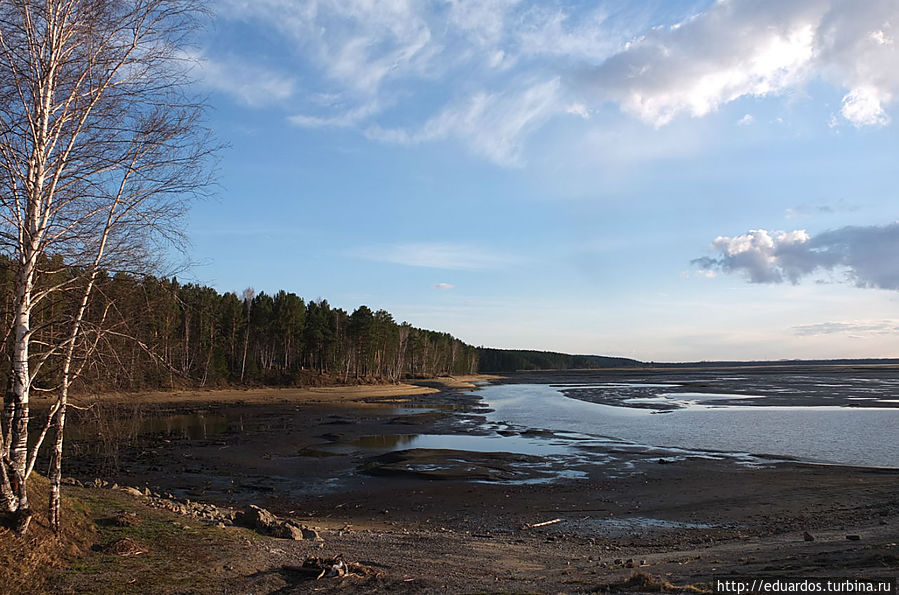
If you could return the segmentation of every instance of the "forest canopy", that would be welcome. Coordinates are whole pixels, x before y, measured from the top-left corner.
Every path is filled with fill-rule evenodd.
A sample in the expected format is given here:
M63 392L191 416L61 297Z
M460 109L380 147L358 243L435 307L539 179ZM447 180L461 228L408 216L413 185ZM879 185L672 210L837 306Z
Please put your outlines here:
M513 350L486 348L480 347L479 352L479 372L484 373L500 373L531 370L555 370L592 369L616 367L633 367L646 365L634 359L591 355L574 355L562 353L530 350Z
M284 290L271 295L264 292L222 293L211 287L164 278L101 274L97 280L97 294L86 315L88 325L96 328L100 341L80 379L82 390L135 390L167 388L187 383L199 386L238 384L286 385L374 380L395 382L404 378L476 373L478 360L477 349L446 333L416 328L407 323L397 323L389 312L360 306L350 313L321 300L308 301ZM42 302L34 311L36 340L42 332L50 332L55 321L66 319L76 304L64 295ZM7 329L12 317L12 280L7 263L1 263L0 276L4 297L2 315Z

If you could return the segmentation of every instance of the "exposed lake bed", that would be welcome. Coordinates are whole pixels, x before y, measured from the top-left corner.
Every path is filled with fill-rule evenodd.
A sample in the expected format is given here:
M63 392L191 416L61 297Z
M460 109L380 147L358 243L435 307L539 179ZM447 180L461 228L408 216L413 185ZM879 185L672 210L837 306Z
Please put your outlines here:
M438 559L446 562L427 585L491 585L513 590L548 585L575 592L630 574L626 560L646 561L645 570L677 582L706 581L731 567L750 574L766 569L814 574L841 567L851 574L873 575L896 572L899 510L899 473L890 468L822 464L775 449L715 448L623 435L637 427L616 422L615 428L564 426L564 406L613 407L618 416L672 423L695 404L670 410L591 403L569 397L569 387L600 386L662 391L666 400L698 402L707 394L721 412L720 394L740 394L712 386L699 389L674 377L632 372L594 375L587 382L573 374L518 375L474 391L461 386L430 394L354 397L338 403L278 400L267 403L216 402L214 392L161 404L136 433L133 445L119 450L117 471L98 467L89 456L71 456L70 473L84 479L104 474L124 485L145 486L177 497L239 507L251 502L322 526L326 551L381 562L400 575L414 576L416 566ZM534 405L540 397L549 401L529 408L539 421L517 417L515 400ZM869 373L869 378L892 381L895 371ZM476 555L495 565L472 567ZM764 393L748 383L745 395ZM806 530L816 535L814 543L802 540ZM555 524L529 529L530 525L558 519ZM860 534L860 543L846 541L847 534ZM624 399L661 397L629 394ZM581 410L577 421L589 421Z

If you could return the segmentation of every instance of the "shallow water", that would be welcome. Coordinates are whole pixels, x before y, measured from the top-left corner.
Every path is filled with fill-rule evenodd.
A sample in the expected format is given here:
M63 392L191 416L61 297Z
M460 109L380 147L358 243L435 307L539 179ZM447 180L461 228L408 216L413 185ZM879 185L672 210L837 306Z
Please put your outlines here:
M593 403L567 397L557 388L546 384L511 384L484 387L478 393L493 411L486 417L493 423L614 438L638 445L712 452L761 454L812 462L866 466L899 467L899 408L863 408L828 406L695 406L667 411L665 415L656 415L654 410Z

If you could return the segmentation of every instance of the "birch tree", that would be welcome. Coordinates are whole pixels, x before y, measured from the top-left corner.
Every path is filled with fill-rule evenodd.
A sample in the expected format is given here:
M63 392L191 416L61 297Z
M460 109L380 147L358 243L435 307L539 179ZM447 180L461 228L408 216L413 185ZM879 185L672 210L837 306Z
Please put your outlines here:
M176 224L189 199L208 185L210 144L201 122L202 106L190 99L184 44L195 26L200 3L193 0L1 0L0 5L0 250L12 262L15 292L11 325L6 334L12 370L0 425L0 508L10 515L18 532L25 532L32 515L26 480L36 465L38 449L47 436L52 436L50 520L59 529L59 487L68 392L96 345L102 326L85 320L99 271L141 271L161 253L162 243L179 240ZM64 316L34 325L33 313L54 298L68 303ZM35 422L29 435L30 401L36 392L51 395L48 416Z

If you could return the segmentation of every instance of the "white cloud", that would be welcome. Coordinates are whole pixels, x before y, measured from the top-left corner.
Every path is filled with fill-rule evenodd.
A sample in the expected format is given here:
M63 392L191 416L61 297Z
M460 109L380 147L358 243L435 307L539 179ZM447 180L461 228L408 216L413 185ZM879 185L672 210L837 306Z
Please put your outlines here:
M820 271L844 271L847 280L859 287L899 290L899 261L894 256L899 253L899 222L884 226L846 227L828 231L812 236L803 230L772 233L762 229L756 230L734 237L720 236L711 245L717 256L697 258L692 262L702 270L745 274L752 283L780 283L787 281L796 284L803 278Z
M573 103L565 109L566 113L578 116L584 119L590 119L590 114L588 108L582 103Z
M448 18L448 23L456 27L472 38L474 42L481 46L492 47L502 41L507 34L508 28L506 21L507 15L522 0L447 0L450 8Z
M407 243L370 246L356 252L355 256L368 260L417 267L453 270L482 270L498 268L516 262L512 258L492 252L476 245L436 242L435 243Z
M296 83L293 77L252 65L237 59L215 60L196 52L183 53L183 58L196 64L194 74L203 86L228 94L241 103L249 106L258 107L285 101L291 98L295 93Z
M452 289L456 286L455 285L448 283L442 282L434 284L434 287L439 290L448 290Z
M370 138L392 143L413 144L449 138L465 139L471 146L473 151L501 165L513 166L520 165L524 139L530 131L540 126L545 120L559 112L559 80L555 79L547 82L535 84L520 92L514 91L494 94L478 93L464 103L451 106L429 120L417 130L388 129L372 126L365 133Z
M410 70L425 68L428 63L431 31L416 0L258 0L254 2L243 0L222 0L218 13L219 18L256 21L279 33L294 45L293 49L315 62L328 78L352 91L371 95L389 78L403 75Z
M703 117L740 98L802 95L809 81L819 79L839 89L843 99L837 117L858 127L889 125L891 108L899 91L899 45L895 41L899 12L897 0L718 0L699 13L669 25L684 16L666 4L664 14L639 3L588 7L573 0L547 3L536 0L263 0L219 0L219 18L255 23L284 48L283 55L307 68L301 96L294 80L263 68L235 65L218 69L214 62L205 83L254 106L296 98L290 121L302 127L350 127L379 141L412 144L451 139L467 145L473 153L505 166L520 166L528 137L557 114L595 115L608 103L658 128L681 116ZM318 105L314 99L321 96L340 96L339 105ZM604 125L594 118L580 133L591 134Z
M378 112L380 108L376 102L370 102L372 103L362 104L334 115L328 116L316 116L299 114L288 117L288 121L297 126L308 128L315 128L328 127L345 128L353 126L357 124Z
M857 126L887 125L890 119L881 106L890 101L890 94L869 86L854 89L843 98L841 113L845 118Z
M754 120L753 116L750 114L745 114L737 123L738 125L743 126L747 126L752 124Z
M793 327L794 333L800 336L811 336L837 334L894 335L899 331L899 320L855 320L851 321L827 322L801 325Z
M899 54L892 42L892 22L899 22L899 5L893 0L876 0L862 4L845 0L725 0L714 3L708 10L677 26L657 28L634 40L626 49L589 72L587 78L597 99L618 102L623 110L659 127L682 113L701 117L740 97L787 94L803 87L815 75L847 90L843 103L842 116L857 126L888 124L885 108L899 89Z

